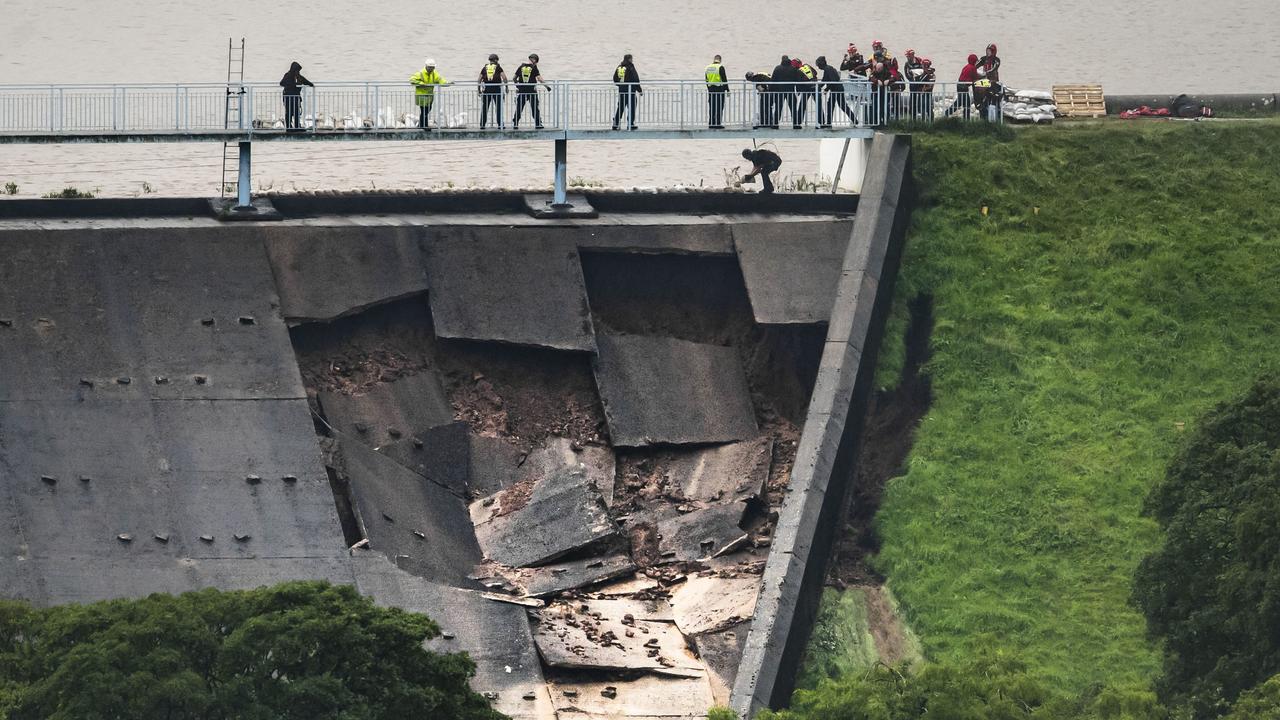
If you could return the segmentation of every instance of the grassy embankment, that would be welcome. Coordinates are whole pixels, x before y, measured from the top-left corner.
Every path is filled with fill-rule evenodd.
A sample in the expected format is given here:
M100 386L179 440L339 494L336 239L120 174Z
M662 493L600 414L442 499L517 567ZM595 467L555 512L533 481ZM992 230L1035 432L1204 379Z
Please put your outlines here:
M934 132L915 136L915 172L921 192L898 285L898 301L882 354L880 376L892 383L901 367L906 298L922 292L933 296L935 322L927 371L932 380L933 404L919 430L903 476L888 482L876 526L884 545L876 561L931 661L958 662L991 645L1014 651L1040 676L1065 692L1077 692L1094 682L1145 687L1160 669L1159 650L1146 640L1144 620L1129 602L1134 566L1157 543L1156 525L1139 513L1148 488L1162 475L1187 425L1218 401L1240 394L1262 370L1280 368L1280 122L1062 125L991 134ZM828 667L854 668L866 660L833 652L830 627L819 660ZM828 616L858 619L828 601Z

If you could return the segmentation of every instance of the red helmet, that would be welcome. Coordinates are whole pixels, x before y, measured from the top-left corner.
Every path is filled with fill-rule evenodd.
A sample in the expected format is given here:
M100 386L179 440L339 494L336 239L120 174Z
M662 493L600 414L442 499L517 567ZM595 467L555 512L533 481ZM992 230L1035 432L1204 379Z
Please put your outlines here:
M932 65L932 63L931 59L927 58L922 58L921 61L922 65L928 67Z
M791 60L792 67L798 68L802 66L802 62L799 58L795 58Z
M997 48L996 44L992 43L987 46L986 50L993 53L997 51Z
M882 42L878 40L874 40L872 44L872 47L882 47L883 43Z
M914 57L915 53L914 49L907 49L904 54L908 57Z
M856 53L857 52L857 48L856 44L852 43L850 43L848 47L848 52L852 53Z

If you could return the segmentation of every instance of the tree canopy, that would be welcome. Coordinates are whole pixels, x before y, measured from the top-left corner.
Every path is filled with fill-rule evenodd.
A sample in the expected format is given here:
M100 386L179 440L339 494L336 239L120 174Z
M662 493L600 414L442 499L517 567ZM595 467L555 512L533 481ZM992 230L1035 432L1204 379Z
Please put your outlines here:
M353 588L318 582L294 582L250 591L225 592L214 590L39 609L17 602L0 601L0 715L13 719L88 720L124 718L165 718L169 720L270 719L375 720L414 717L496 720L503 717L467 685L475 666L465 654L437 654L424 649L423 642L440 634L437 625L424 615L377 607Z
M1163 545L1141 563L1135 578L1135 599L1147 616L1150 633L1164 641L1166 653L1161 689L1168 701L1189 705L1196 717L1215 717L1227 711L1232 700L1280 671L1280 388L1280 378L1270 377L1259 380L1241 400L1217 407L1203 421L1148 498L1147 507L1166 532Z

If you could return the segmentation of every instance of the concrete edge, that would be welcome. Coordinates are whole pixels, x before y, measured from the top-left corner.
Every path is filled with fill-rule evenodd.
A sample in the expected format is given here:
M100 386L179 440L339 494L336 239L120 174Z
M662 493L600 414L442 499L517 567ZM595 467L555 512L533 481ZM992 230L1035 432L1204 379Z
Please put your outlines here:
M1276 104L1280 94L1268 93L1197 94L1187 93L1188 97L1195 101L1208 105L1218 111L1248 111L1264 113L1275 113L1280 111ZM1104 96L1106 109L1109 114L1115 114L1144 105L1156 108L1168 107L1179 96L1175 94L1121 94Z
M286 219L330 215L500 213L527 214L524 191L481 190L471 191L376 193L350 192L327 192L296 194L267 194L259 197L268 200ZM701 191L697 192L663 191L597 191L580 192L598 212L619 213L757 214L852 214L857 210L858 196L849 194L784 193L764 196L754 193ZM0 199L0 219L65 219L171 217L207 217L213 215L209 198L105 198L83 199L25 199Z
M856 215L820 364L790 481L763 576L761 591L731 697L731 707L744 718L787 704L815 621L830 552L848 484L857 462L863 416L871 393L880 339L890 305L911 209L912 190L909 135L878 135L872 143L860 210Z

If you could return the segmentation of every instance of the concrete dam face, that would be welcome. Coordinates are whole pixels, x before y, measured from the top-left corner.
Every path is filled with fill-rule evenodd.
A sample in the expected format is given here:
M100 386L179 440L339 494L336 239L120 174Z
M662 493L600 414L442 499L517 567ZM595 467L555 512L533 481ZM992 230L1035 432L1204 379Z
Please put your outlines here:
M469 652L479 668L473 684L502 712L517 718L702 716L711 705L752 702L757 676L769 685L785 652L763 635L747 680L738 676L754 623L791 625L797 602L760 593L772 562L783 579L794 561L770 556L812 530L786 520L794 466L812 467L803 439L814 421L809 395L832 370L828 326L837 292L849 283L857 234L850 215L687 216L607 212L599 219L548 224L517 216L391 216L368 222L336 217L226 226L178 221L117 228L0 229L0 584L5 595L46 605L215 587L233 590L304 578L354 585L381 604L428 613L445 632L432 649Z

